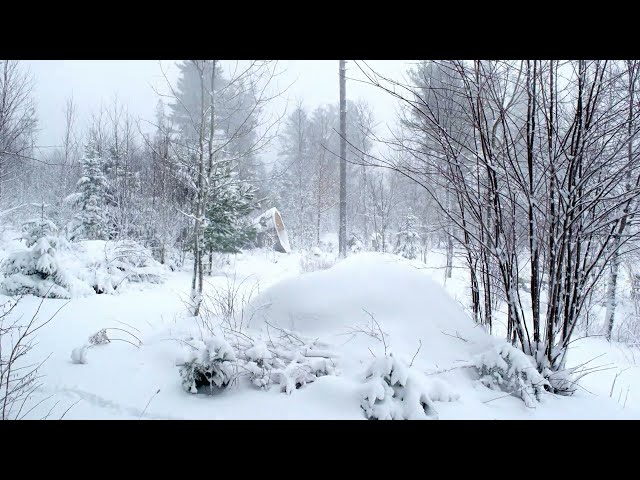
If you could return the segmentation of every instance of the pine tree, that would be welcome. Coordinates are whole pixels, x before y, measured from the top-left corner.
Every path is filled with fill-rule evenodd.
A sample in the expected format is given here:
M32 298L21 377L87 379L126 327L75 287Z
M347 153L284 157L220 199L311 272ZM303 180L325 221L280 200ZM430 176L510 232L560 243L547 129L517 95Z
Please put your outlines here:
M405 221L402 229L398 232L395 253L400 255L408 259L414 259L418 257L419 253L420 237L417 231L416 224L416 218L412 213L410 208L405 217Z
M70 280L58 264L57 250L65 244L64 239L58 236L58 230L54 223L45 215L46 204L42 203L40 217L27 221L23 226L23 238L29 248L24 251L13 252L3 261L1 269L5 277L2 282L1 289L2 293L9 295L15 295L32 294L37 296L53 298L69 298Z
M240 253L241 249L255 239L256 232L254 227L248 220L248 216L255 207L254 196L257 189L245 182L229 183L231 176L227 175L227 183L220 186L210 198L206 213L206 224L204 232L204 246L209 255L209 272L211 273L213 253Z
M106 209L106 194L107 184L102 167L103 160L97 150L93 135L85 147L85 154L82 160L83 174L77 184L79 192L68 197L69 201L79 206L80 210L74 217L70 237L74 239L80 238L92 240L107 239L109 235L108 220Z

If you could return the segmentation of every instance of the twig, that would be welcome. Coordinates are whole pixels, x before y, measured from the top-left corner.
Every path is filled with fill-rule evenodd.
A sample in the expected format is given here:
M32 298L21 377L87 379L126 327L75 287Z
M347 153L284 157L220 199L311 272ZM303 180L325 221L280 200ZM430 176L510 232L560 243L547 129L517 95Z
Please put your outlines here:
M72 408L82 400L83 399L79 399L66 409L65 411L60 418L61 421L65 416L71 409Z
M629 369L630 368L625 368L627 369L622 370L617 373L616 374L612 383L611 389L610 392L610 398L612 398L613 393L617 379L623 372Z
M413 363L421 348L422 344L421 340L419 340L419 346L416 352L413 357L409 366L410 367L412 367Z
M140 330L133 326L124 322L118 320L114 320L118 323L120 323L129 327L135 330L139 333L141 333ZM161 314L161 319L163 319L162 315Z
M140 348L140 346L133 343L127 340L123 339L112 338L111 341L122 341L132 345L133 346L137 348ZM94 346L93 344L92 346ZM89 346L88 348L90 348Z
M364 309L363 310L364 312L368 314L375 323L377 327L380 332L384 348L384 353L386 357L387 355L387 345L386 343L384 334L379 324L375 318L371 313Z
M141 346L143 343L138 337L126 330L114 327L109 327L104 330L115 330L122 331L130 335L136 339L137 340Z
M160 389L158 389L155 393L149 400L144 409L140 415L138 419L140 420L143 416L147 409L149 405L155 396L160 393Z
M443 333L443 334L451 337L454 338L461 340L465 342L468 342L468 340L461 337L458 331L456 331L456 335L452 335L447 333L443 331L440 332Z

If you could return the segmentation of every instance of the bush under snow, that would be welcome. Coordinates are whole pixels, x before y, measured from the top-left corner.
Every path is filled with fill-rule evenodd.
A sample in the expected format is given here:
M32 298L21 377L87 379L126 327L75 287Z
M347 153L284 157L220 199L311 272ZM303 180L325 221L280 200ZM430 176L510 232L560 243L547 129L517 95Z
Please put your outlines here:
M336 259L335 255L321 251L320 249L316 247L309 252L304 252L300 258L300 268L303 273L313 272L320 270L325 270L331 268L336 263Z
M433 401L453 401L458 399L458 395L451 392L438 379L430 383L420 374L392 355L374 359L367 369L365 388L361 404L367 419L389 420L438 419Z
M192 348L184 362L180 366L180 374L183 388L190 393L198 393L198 388L204 387L215 388L224 388L232 381L235 375L234 363L236 356L231 346L223 338L215 336L204 342L195 340L192 344Z
M43 215L42 219L29 220L23 227L22 238L26 241L27 249L12 252L2 263L0 267L5 276L0 286L0 292L9 295L18 295L31 294L42 297L57 298L70 298L73 291L82 290L82 286L70 275L66 271L60 260L61 252L70 249L65 239L57 235L57 227Z
M191 340L188 356L179 362L183 388L192 393L198 393L198 389L204 386L224 388L241 376L247 377L252 384L260 388L267 389L274 385L278 385L281 392L289 394L307 384L314 382L317 378L335 373L335 367L330 353L316 348L313 343L301 343L296 345L291 342L277 340L270 349L265 342L244 336L236 338L233 343L234 347L221 336L213 336L205 342Z
M0 267L4 277L0 284L0 292L7 295L32 294L36 296L54 298L69 298L97 293L114 293L122 284L143 282L158 283L163 281L166 267L153 259L149 250L132 241L104 241L98 240L70 243L58 235L55 225L45 217L41 220L28 221L23 230L22 239L26 240L26 248L12 252L5 258Z
M124 282L137 283L143 282L154 283L162 283L165 270L167 269L152 257L151 252L134 241L107 241L96 240L76 242L75 259L68 259L71 265L75 264L75 273L81 280L93 288L96 293L102 293L113 294Z
M546 389L550 387L549 382L537 371L535 360L509 344L503 344L484 353L477 357L475 365L481 375L480 382L491 389L510 393L522 399L528 407L534 407Z

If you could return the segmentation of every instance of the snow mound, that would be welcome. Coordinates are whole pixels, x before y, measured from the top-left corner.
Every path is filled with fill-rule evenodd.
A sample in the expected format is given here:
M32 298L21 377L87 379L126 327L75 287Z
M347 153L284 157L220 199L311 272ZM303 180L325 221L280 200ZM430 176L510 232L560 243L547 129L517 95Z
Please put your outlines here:
M427 361L432 366L467 358L486 350L496 341L474 323L461 306L424 272L397 256L377 253L361 253L349 257L329 269L286 279L274 285L252 301L249 307L250 327L264 329L277 326L312 336L331 336L351 334L368 337L369 343L381 348L383 343L395 352L414 353L422 342L419 358Z

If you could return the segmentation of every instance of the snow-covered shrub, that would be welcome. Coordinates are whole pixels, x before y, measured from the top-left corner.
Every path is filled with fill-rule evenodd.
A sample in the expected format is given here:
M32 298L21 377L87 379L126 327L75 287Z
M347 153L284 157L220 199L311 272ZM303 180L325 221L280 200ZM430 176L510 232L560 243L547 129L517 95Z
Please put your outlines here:
M270 350L263 341L256 341L239 354L239 361L243 363L242 370L249 373L249 378L253 384L262 388L268 388L273 384L277 384L282 392L289 394L305 385L314 382L317 378L335 373L335 367L329 352L318 351L313 349L313 343L307 344L303 342L295 345L290 342L278 341Z
M309 383L314 382L318 378L333 373L334 367L330 359L324 358L317 358L299 357L293 359L282 368L274 369L271 375L273 380L279 384L281 392L290 394L295 390Z
M570 368L550 368L549 360L545 352L545 348L538 348L535 356L537 363L537 369L548 383L545 387L552 393L560 395L572 395L577 389L578 381L591 370L587 368L585 373L581 366ZM561 353L560 349L557 345L552 352L552 357L557 358L561 358Z
M180 374L183 388L188 392L195 394L200 387L209 387L211 391L215 388L223 388L230 384L236 375L234 365L236 358L235 352L225 339L218 336L210 337L206 342L192 341L192 347L187 357L180 367Z
M71 357L71 361L75 364L84 364L88 363L87 356L88 346L84 345L86 346L79 347L72 350Z
M416 217L409 211L405 218L405 222L401 229L397 234L396 247L395 245L394 253L398 254L408 259L414 259L418 257L420 252L420 238L416 226Z
M5 277L0 286L0 291L7 295L14 295L31 294L42 297L57 298L67 298L71 297L69 289L74 281L60 266L58 256L58 250L67 246L65 240L57 235L57 227L43 215L40 219L28 221L23 227L23 233L22 238L26 240L28 249L11 253L1 264L0 268Z
M248 373L250 381L256 386L266 389L275 384L279 386L281 392L290 394L295 390L315 381L322 376L334 374L336 370L332 357L332 353L314 348L314 342L292 342L281 338L274 341L270 349L263 341L258 340L249 342L249 346L240 348L238 359L242 373Z
M263 340L254 340L244 334L238 334L231 344L217 334L205 343L191 340L186 344L191 345L186 357L178 362L183 386L188 392L197 393L200 387L206 386L223 388L237 378L242 377L246 378L255 386L266 390L277 384L281 392L290 394L295 390L315 381L320 377L336 373L331 352L315 349L313 342L296 344L277 338L270 348Z
M390 420L432 419L438 418L433 404L433 400L452 401L458 399L457 395L451 393L439 383L433 384L437 389L430 388L428 382L404 363L391 355L374 359L366 371L365 386L361 404L367 419Z
M49 219L46 216L42 215L40 217L28 220L22 225L21 233L22 231L21 239L25 240L27 247L33 246L41 238L49 236L54 236L57 234L58 230L57 226Z
M303 253L300 258L300 268L302 272L307 273L320 270L325 270L333 266L336 262L335 256L331 254L323 252L317 247L307 253Z
M134 241L95 241L82 241L75 244L78 250L77 257L83 262L78 272L79 277L93 288L96 293L102 293L113 294L124 282L135 283L161 283L163 279L164 267L152 257L150 251Z
M476 358L475 365L481 377L479 382L491 389L510 393L522 399L527 407L534 407L542 394L551 387L548 380L543 377L537 370L535 360L518 349L508 344L503 344L480 355Z
M243 352L243 357L245 361L245 369L249 374L251 383L261 388L267 388L271 382L271 375L274 365L280 363L269 350L264 342L257 341Z
M355 234L351 234L350 238L347 243L347 246L350 252L354 253L358 253L364 250L364 245L362 241Z
M110 343L110 341L107 335L106 330L107 329L102 329L95 334L90 336L89 339L89 343L92 345L97 345Z

